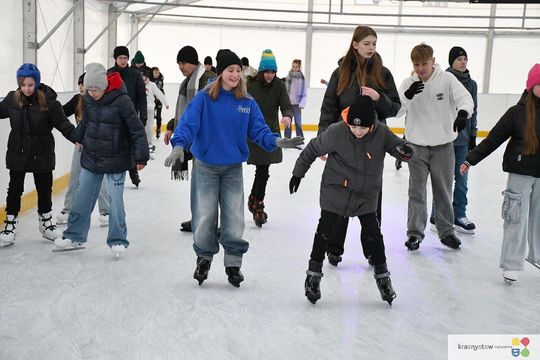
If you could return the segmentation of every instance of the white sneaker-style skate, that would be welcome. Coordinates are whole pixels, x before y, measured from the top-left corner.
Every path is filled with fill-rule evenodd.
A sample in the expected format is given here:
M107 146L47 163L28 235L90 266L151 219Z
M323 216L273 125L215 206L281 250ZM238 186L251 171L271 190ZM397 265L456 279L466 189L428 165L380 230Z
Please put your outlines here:
M99 221L100 227L108 227L109 225L109 214L100 214L98 221Z
M117 259L121 257L119 256L124 253L126 251L126 247L123 245L118 244L111 246L111 250L113 254L114 254Z
M58 225L62 225L67 224L69 216L69 212L63 211L61 211L56 217L56 224Z
M517 281L518 278L517 271L512 271L506 270L504 271L503 272L503 277L505 282L510 285Z
M4 221L4 225L5 224L4 228L0 233L0 247L8 247L14 245L16 237L16 229L17 217L13 215L7 215Z
M39 226L39 230L44 238L53 241L61 236L61 232L56 226L52 220L52 212L41 214L38 213Z
M60 237L56 239L55 238L52 252L62 252L67 251L80 250L85 249L84 244L84 243L73 241L70 239L62 237Z

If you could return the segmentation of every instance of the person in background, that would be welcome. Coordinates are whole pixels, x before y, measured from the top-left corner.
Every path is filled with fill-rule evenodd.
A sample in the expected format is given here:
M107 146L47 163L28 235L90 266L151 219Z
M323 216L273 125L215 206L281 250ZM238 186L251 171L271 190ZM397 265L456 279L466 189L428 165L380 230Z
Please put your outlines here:
M160 71L158 67L152 67L152 74L150 78L150 81L154 82L160 91L164 94L164 76ZM162 103L156 99L155 102L155 114L154 116L156 120L156 139L160 138L162 122Z
M206 56L204 60L204 66L207 71L212 71L210 72L216 73L216 69L217 68L213 67L213 62L211 57L210 56Z
M37 193L38 218L39 230L44 238L52 241L61 235L52 218L52 201L53 171L55 167L55 142L51 129L56 128L67 139L73 142L75 128L64 115L61 104L57 100L57 94L53 89L41 82L41 73L35 64L24 63L16 71L17 89L9 92L0 103L0 119L9 118L11 129L8 140L6 158L6 167L9 171L9 181L6 202L4 227L0 232L0 247L12 246L16 239L16 231L17 217L21 207L21 197L24 191L24 181L27 173L32 173Z
M141 51L140 50L135 53L135 54L131 62L131 67L136 70L137 70L142 73L145 72L149 72L153 69L146 65L145 58Z
M258 72L257 69L254 68L249 65L249 59L246 57L242 57L241 61L242 63L242 72L244 80L245 82L248 76L255 77L256 77Z
M153 154L155 151L155 145L153 145L153 137L152 133L153 127L154 105L156 100L165 105L166 109L170 108L169 107L167 100L164 94L159 89L155 83L150 81L150 77L152 76L150 72L143 72L142 75L144 83L145 83L147 99L147 122L145 128L150 155L150 158L153 159Z
M518 280L518 271L523 271L524 261L528 243L528 254L526 258L530 263L540 268L540 148L539 144L540 134L540 64L536 63L529 71L526 83L526 88L517 104L509 108L489 133L487 137L466 156L466 160L460 165L461 174L466 174L470 167L477 164L509 139L503 158L503 171L508 173L507 187L503 193L502 216L504 223L502 248L500 262L504 280L510 284Z
M242 163L248 159L248 149L246 138L254 141L269 152L279 147L297 147L304 142L301 138L283 139L269 129L255 100L247 94L242 75L242 64L239 57L231 50L220 51L217 57L217 67L218 77L210 86L197 93L185 110L171 140L174 149L166 160L164 165L169 166L184 157L184 147L191 145L191 150L196 160L193 170L193 178L191 184L191 208L193 216L193 247L197 256L194 277L200 285L207 279L213 256L218 253L220 243L225 250L224 263L229 282L237 288L244 279L241 270L243 255L248 251L249 243L242 238L244 231L243 194L243 180ZM220 219L220 231L218 231L218 211Z
M285 81L288 93L291 101L295 126L296 135L303 137L302 124L302 110L305 106L307 98L307 93L305 79L301 69L301 60L295 59L292 63L292 67L287 76ZM284 128L284 136L290 139L292 131L291 126Z

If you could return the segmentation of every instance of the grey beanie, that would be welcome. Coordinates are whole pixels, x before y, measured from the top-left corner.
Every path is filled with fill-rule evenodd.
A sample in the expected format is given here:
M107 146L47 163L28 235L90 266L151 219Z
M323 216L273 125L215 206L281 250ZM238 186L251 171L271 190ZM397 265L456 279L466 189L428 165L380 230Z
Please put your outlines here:
M84 85L87 90L106 90L108 85L107 77L107 73L105 68L102 64L98 63L91 63L85 66L86 74L84 80Z

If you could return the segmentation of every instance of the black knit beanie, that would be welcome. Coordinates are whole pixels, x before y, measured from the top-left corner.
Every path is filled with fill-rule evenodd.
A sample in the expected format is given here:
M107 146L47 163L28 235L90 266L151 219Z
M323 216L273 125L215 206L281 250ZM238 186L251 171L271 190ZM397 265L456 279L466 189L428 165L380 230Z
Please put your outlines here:
M453 63L458 57L463 56L467 57L467 53L466 52L462 47L456 46L452 48L451 49L449 53L449 64L451 68L453 64Z
M196 65L198 64L198 54L196 50L191 46L184 46L184 47L180 49L177 55L177 63L184 62Z
M242 68L242 64L240 58L233 52L229 50L220 50L216 58L217 62L216 70L218 75L222 73L225 69L231 65L237 64L238 65Z
M375 108L372 100L369 96L359 95L355 99L349 108L347 119L347 123L350 125L366 127L370 127L374 124L375 120Z
M123 55L127 56L129 59L129 51L127 47L123 46L117 46L113 51L113 56L116 61L116 59L118 56Z
M204 65L213 65L213 62L211 57L210 56L206 56L204 60Z

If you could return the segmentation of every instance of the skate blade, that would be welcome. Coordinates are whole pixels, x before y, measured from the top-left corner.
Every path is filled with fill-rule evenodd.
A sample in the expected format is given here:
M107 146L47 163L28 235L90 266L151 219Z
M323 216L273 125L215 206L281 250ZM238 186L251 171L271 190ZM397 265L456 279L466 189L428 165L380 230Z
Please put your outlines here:
M524 259L531 264L533 266L539 269L540 269L540 264L538 263L536 263L531 260L527 258Z
M78 247L64 248L63 249L59 248L54 248L54 246L52 252L64 252L80 250L86 249L83 245L82 247Z
M459 226L456 226L454 227L456 231L462 234L470 235L474 235L475 234L475 230L468 230L464 229Z
M5 248L13 246L15 243L16 242L12 242L8 243L4 243L0 244L0 248Z
M110 225L108 224L100 224L100 228L108 227Z
M51 239L44 236L42 236L42 238L48 241L53 242L54 242L55 239Z
M512 279L504 278L504 280L508 285L512 285L517 281L513 279Z

